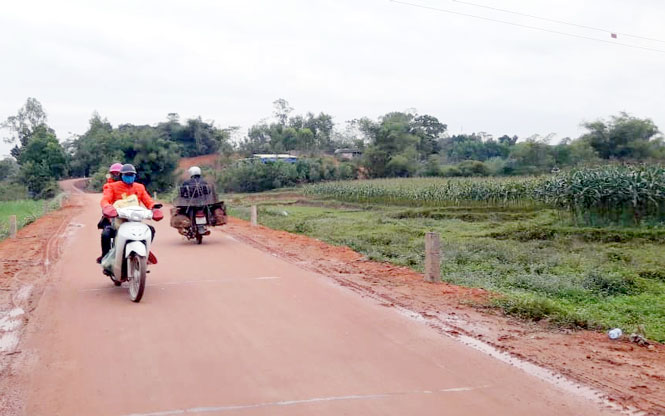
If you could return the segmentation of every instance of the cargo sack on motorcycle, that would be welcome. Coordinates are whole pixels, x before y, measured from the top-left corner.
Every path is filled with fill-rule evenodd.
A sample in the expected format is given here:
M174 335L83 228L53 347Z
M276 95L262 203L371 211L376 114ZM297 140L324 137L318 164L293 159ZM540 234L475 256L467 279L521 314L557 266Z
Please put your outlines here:
M136 195L132 194L132 195L125 196L123 199L118 200L112 204L117 209L136 206L136 207L140 206L138 198Z
M216 208L213 210L212 221L213 225L217 226L226 224L227 220L226 211L222 208Z
M191 221L186 215L180 214L178 208L173 207L175 208L171 208L170 225L171 227L179 229L182 228L189 228L191 225Z
M175 227L174 222L175 222L175 218L178 214L178 208L174 207L173 206L170 210L170 225L171 227Z

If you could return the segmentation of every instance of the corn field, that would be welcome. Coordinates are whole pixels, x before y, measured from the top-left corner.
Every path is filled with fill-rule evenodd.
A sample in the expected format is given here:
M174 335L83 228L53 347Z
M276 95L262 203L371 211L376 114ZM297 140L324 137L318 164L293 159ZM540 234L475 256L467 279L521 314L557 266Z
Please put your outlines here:
M534 205L541 204L535 197L544 179L532 178L485 178L463 179L421 178L405 179L383 179L359 181L326 182L305 187L305 194L313 196L323 196L345 201L365 203L378 203L423 206L443 206L477 204L492 206Z
M537 197L545 203L552 206L567 209L576 221L582 221L587 224L598 225L605 223L631 224L638 225L643 222L660 223L665 222L665 168L658 166L609 166L600 168L577 170L550 178L538 189Z
M622 224L665 223L665 168L658 166L607 166L599 168L587 168L547 177L485 178L461 179L423 178L328 182L306 186L305 195L325 197L351 202L422 206L485 205L489 207L550 207L567 210L576 222L582 222L589 225Z

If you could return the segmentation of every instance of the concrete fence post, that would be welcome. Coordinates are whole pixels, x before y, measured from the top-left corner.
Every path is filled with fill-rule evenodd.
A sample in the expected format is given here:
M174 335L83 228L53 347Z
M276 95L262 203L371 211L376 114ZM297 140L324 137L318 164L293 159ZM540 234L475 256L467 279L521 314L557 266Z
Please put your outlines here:
M251 208L251 225L253 226L257 226L258 224L258 218L257 207L256 205L252 205Z
M48 200L43 200L43 214L47 214L48 212Z
M16 215L13 215L9 216L9 230L10 238L16 238L17 228L17 219Z
M430 282L438 282L440 279L440 241L439 234L432 232L427 232L425 238L425 281Z

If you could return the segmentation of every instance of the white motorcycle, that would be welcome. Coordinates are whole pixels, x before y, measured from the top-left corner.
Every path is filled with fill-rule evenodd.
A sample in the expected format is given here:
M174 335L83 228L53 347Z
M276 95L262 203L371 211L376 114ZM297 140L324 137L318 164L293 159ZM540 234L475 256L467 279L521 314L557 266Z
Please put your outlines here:
M145 287L148 261L152 237L152 232L149 226L141 221L153 218L153 211L140 206L126 206L128 207L117 208L118 218L125 220L117 229L111 250L105 255L101 262L104 274L110 276L116 286L120 286L124 281L128 282L130 299L134 302L139 302L143 295ZM161 203L154 206L161 209Z

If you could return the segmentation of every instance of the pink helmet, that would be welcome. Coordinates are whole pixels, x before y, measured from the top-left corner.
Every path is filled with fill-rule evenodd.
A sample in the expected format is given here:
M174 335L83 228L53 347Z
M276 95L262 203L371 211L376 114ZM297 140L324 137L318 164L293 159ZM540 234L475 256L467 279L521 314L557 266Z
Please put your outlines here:
M115 163L110 166L109 171L111 173L120 173L123 165L120 163Z

